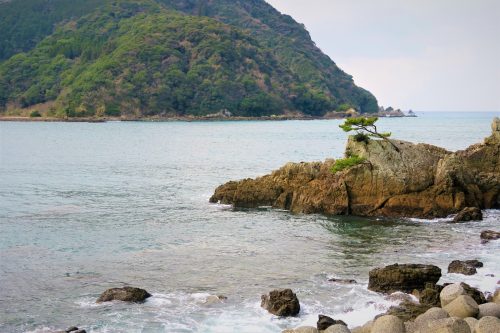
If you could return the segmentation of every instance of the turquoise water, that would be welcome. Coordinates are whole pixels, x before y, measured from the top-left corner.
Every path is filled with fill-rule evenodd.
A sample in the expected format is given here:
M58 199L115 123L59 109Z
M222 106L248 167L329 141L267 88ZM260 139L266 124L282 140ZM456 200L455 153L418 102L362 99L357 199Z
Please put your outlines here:
M314 121L244 122L182 122L36 123L0 122L0 332L42 332L74 325L96 332L278 332L285 328L314 323L319 313L343 319L351 326L361 324L395 302L366 290L368 271L375 267L396 262L434 263L444 270L453 259L481 259L485 264L478 274L465 280L486 290L493 290L500 275L499 242L480 245L478 233L483 229L499 229L499 211L487 211L485 221L450 226L446 221L384 220L343 217L306 216L266 209L235 211L229 207L209 204L208 199L216 186L229 180L263 175L290 161L310 161L342 156L347 135L338 128L339 120ZM378 127L399 139L436 144L451 150L463 149L489 135L491 119L498 113L426 113L417 118L380 119ZM259 307L260 295L276 287L292 287L303 305L300 317L284 320L271 316ZM142 287L154 294L146 303L138 305L114 304L94 305L95 300L104 289L125 284ZM204 305L205 298L211 294L228 296L226 304ZM337 285L327 281L331 277L357 279L358 285ZM464 280L461 276L446 274L442 281Z

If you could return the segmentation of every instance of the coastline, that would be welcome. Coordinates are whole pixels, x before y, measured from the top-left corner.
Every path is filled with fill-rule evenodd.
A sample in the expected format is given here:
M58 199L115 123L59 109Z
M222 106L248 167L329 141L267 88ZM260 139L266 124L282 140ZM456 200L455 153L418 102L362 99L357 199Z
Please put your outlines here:
M331 120L336 119L341 120L351 117L343 115L322 117L316 116L294 115L284 115L282 116L243 117L231 117L189 116L155 117L139 117L135 118L131 117L120 117L92 118L85 117L83 118L66 118L44 117L3 116L0 116L0 122L76 122L101 123L118 121L129 122L187 122L210 121L276 121L299 120ZM359 116L372 116L384 118L413 118L416 116L384 116L377 114L367 114Z

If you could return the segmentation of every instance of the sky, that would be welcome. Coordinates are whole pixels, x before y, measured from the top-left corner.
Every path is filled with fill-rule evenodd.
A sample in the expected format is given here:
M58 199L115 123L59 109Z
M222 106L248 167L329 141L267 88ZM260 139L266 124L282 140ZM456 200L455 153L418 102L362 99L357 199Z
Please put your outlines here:
M380 105L422 111L500 111L500 0L266 0L282 13L290 15L297 21L304 24L319 48L325 53L342 69L353 76L356 84L370 91L377 97Z

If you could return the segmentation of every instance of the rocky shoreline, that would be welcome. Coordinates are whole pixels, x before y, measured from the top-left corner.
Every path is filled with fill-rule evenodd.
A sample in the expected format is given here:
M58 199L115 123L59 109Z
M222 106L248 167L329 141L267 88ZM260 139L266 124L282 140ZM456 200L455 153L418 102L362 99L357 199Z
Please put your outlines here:
M494 118L492 125L492 134L481 143L473 145L462 151L450 152L442 148L422 143L417 144L398 140L357 140L355 136L349 137L346 149L346 157L353 156L359 157L363 162L339 172L331 172L336 160L328 160L324 162L298 163L290 163L268 175L254 179L231 181L217 188L209 202L228 204L241 208L256 208L260 206L270 206L296 213L311 214L373 216L430 218L445 217L459 212L469 207L479 209L500 208L500 118Z

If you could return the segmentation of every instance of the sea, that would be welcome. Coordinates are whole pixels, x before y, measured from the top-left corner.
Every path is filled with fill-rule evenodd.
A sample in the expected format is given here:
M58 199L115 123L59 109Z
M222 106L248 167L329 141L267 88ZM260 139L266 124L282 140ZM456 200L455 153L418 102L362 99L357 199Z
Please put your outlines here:
M298 215L266 207L244 210L208 202L216 187L228 181L264 175L288 162L315 161L342 157L347 136L339 127L341 120L283 121L118 122L92 123L0 122L0 332L49 332L75 325L90 332L207 332L273 333L303 325L315 326L319 313L345 321L351 328L362 324L396 304L404 295L386 296L366 290L370 269L396 263L436 264L444 271L440 283L464 281L486 292L493 292L500 282L500 240L481 245L479 234L484 229L500 230L500 210L486 210L484 221L450 224L451 217L434 220L348 217L344 216ZM379 130L391 132L394 138L437 145L455 151L481 141L491 133L490 123L500 112L441 113L428 111L415 118L383 118L378 121ZM301 311L297 317L281 318L271 315L260 307L261 296L276 288L292 288L301 302ZM95 304L98 297L106 288L128 286L146 288L153 296L141 304L112 303ZM454 259L477 259L485 263L475 276L447 274L447 265ZM222 303L207 302L211 295L223 295L228 298ZM330 282L331 278L356 280L355 285Z

